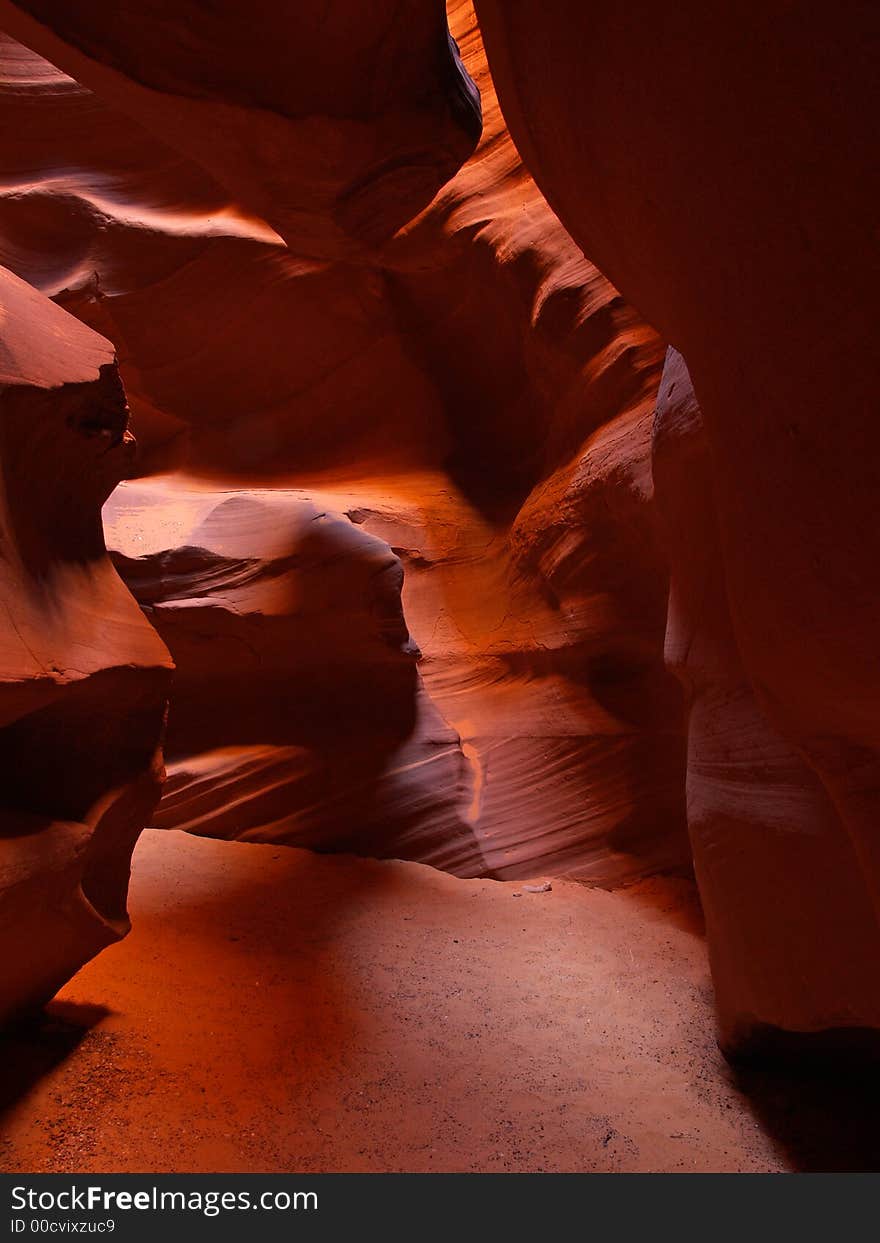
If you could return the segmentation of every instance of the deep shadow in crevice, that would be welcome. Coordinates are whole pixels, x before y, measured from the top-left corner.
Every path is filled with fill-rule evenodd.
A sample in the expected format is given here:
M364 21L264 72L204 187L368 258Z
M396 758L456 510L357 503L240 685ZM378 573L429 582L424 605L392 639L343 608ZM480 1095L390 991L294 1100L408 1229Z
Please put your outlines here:
M0 1034L0 1123L3 1114L23 1098L39 1081L73 1054L90 1031L111 1012L104 1006L53 1001L44 1010L21 1021Z
M732 1067L733 1081L763 1129L775 1140L795 1171L819 1173L854 1172L880 1172L880 1059L876 1032L842 1030L838 1032L797 1035L782 1033L779 1041L764 1044L749 1059Z

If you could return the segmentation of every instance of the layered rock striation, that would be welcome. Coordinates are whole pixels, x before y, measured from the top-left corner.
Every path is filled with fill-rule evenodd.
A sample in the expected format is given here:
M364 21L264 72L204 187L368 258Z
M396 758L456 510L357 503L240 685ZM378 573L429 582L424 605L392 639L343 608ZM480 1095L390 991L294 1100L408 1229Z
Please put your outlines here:
M692 822L707 879L707 822L714 863L707 895L721 980L724 1036L733 1051L743 1051L781 1031L843 1039L854 1027L877 1035L876 927L880 914L876 825L880 784L880 670L875 653L880 607L877 572L880 537L873 514L880 475L874 301L880 270L876 240L877 164L875 146L877 13L871 5L853 5L837 20L820 7L770 3L745 12L720 3L628 6L477 0L476 6L505 115L525 162L572 235L642 313L687 358L711 460L712 532L696 535L680 511L670 552L687 579L693 632L704 637L695 582L705 597L715 653L701 651L690 724ZM701 758L712 751L736 776L708 791ZM769 872L778 877L778 911L768 912ZM691 486L695 514L706 514L699 475ZM709 737L725 721L727 759ZM675 665L689 667L674 639L680 620L672 618ZM816 868L828 882L823 904L814 888Z
M270 126L289 143L314 142L307 157L259 163L267 100L219 62L209 84L192 58L171 59L156 82L134 63L127 14L109 31L85 8L58 24L32 6L6 6L12 30L85 84L11 41L4 88L39 141L3 155L10 172L0 198L0 246L7 264L116 343L140 443L141 459L106 511L115 563L170 647L178 667L168 729L169 783L156 823L200 832L420 859L464 875L522 876L549 869L611 884L664 867L686 867L680 693L662 663L667 567L656 532L650 466L651 418L663 351L656 336L576 248L524 169L503 124L469 3L449 5L455 50L434 17L407 53L423 67L382 85L372 118L402 111L416 77L432 99L415 109L434 155L429 166L378 128L378 146L420 196L393 192L400 218L339 213L348 122L336 111L317 129L276 98ZM311 49L357 114L364 101L345 80L347 57L330 20ZM247 170L199 126L234 116L251 125ZM474 155L452 176L474 142L474 82L481 97L483 133ZM174 17L193 39L202 27L197 5ZM178 105L174 124L157 125L157 95ZM443 117L455 139L438 146L434 122ZM334 37L339 54L315 52Z
M5 622L0 633L0 762L3 776L0 806L0 948L4 964L0 989L0 1022L45 1002L76 969L127 930L126 899L131 851L160 794L161 741L171 664L168 652L113 569L104 546L100 507L125 471L132 444L125 398L111 344L6 270L0 270L0 484L2 491L0 578Z

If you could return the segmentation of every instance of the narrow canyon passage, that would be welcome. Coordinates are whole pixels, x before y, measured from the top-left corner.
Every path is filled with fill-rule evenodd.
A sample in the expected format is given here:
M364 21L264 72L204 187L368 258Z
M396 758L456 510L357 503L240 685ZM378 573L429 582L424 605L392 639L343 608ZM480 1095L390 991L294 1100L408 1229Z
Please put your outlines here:
M530 893L519 882L462 881L421 865L319 856L303 851L196 838L179 832L146 831L136 848L131 889L132 934L85 967L60 993L38 1033L7 1036L3 1044L3 1111L0 1157L4 1170L86 1171L777 1171L795 1168L869 1168L878 1155L873 1126L876 1103L862 1085L850 1099L844 1085L752 1074L739 1091L713 1040L710 982L693 889L686 881L652 880L614 894L556 880L550 892Z
M285 6L262 0L116 0L111 21L99 0L0 0L0 1168L10 1171L326 1172L880 1170L880 847L880 579L876 218L877 12L860 3L831 26L817 5L603 4L598 0L380 0Z

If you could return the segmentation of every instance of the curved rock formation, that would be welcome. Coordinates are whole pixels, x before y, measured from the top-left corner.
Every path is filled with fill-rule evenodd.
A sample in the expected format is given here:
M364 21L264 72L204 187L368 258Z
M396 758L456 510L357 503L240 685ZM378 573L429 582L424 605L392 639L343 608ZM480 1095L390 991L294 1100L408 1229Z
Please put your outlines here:
M524 169L503 125L469 3L450 4L449 23L482 98L484 135L473 157L420 214L404 195L402 218L340 238L338 208L313 198L308 169L331 157L324 142L284 170L257 166L266 101L237 96L221 60L216 81L206 85L186 60L168 66L176 81L140 82L124 13L116 33L97 36L88 5L50 32L4 6L13 30L104 95L110 106L35 55L11 45L5 89L38 141L3 157L11 172L0 192L0 245L5 262L116 343L143 454L133 479L115 493L107 524L119 567L170 646L179 670L169 729L171 780L157 822L204 832L415 858L467 875L571 871L604 884L688 862L683 823L683 745L678 691L662 664L667 569L655 530L650 469L651 420L662 358L661 343L572 243ZM199 142L204 173L112 108L128 109L155 130L154 96L175 85L180 119L162 137L192 155L193 116L246 112L254 128L246 179L230 172L226 140ZM370 566L397 560L405 571L392 651L364 592ZM415 80L408 66L400 83L382 86L391 111ZM306 517L325 512L322 540L302 542ZM400 646L408 631L421 653L417 668ZM284 239L241 210L264 210ZM340 182L326 164L320 184L338 195ZM289 116L290 143L311 131ZM419 34L408 56L425 57L429 45ZM421 72L436 101L436 75Z
M820 815L826 847L810 857L841 883L826 899L843 926L870 902L878 919L877 811L880 768L880 667L875 656L880 604L876 572L880 538L873 514L879 481L880 431L873 410L878 381L873 311L880 270L875 234L878 181L875 143L877 10L866 3L850 6L841 21L817 5L770 3L745 11L720 3L625 6L596 3L478 0L476 5L508 122L526 162L566 226L621 290L686 357L703 413L712 462L712 493L732 636L759 713L766 718L773 771L799 753L813 776L814 792L782 813L802 836L801 865L788 877L805 944L818 942L825 927L809 889L806 828ZM764 1019L801 1032L876 1023L876 984L856 981L829 992L826 955L811 965L796 992L766 1003L781 961L794 950L777 942L800 935L773 920L774 945L761 944L769 975L757 1006L743 944L723 951L741 965L725 975L725 1020L732 1045L746 1044ZM730 790L731 835L725 849L734 850L741 800ZM755 883L754 938L763 930L761 885ZM834 817L844 826L850 845L831 845ZM743 722L743 747L755 722L750 707ZM717 932L716 946L735 934L732 923ZM836 946L860 941L853 928ZM842 974L860 970L837 959ZM860 942L874 947L876 930Z
M100 507L121 476L132 445L124 394L110 344L13 275L0 268L0 473L3 493L0 586L7 621L0 634L0 723L3 782L0 815L0 939L4 968L0 982L0 1022L46 1000L84 962L127 930L126 898L131 850L160 793L161 739L170 666L168 653L115 573L105 552Z
M670 349L660 389L654 433L654 478L673 560L666 656L685 688L689 708L687 784L688 818L710 949L722 1045L739 1056L783 1045L780 1033L880 1027L880 991L877 981L880 936L852 843L829 795L804 757L767 717L745 673L731 622L718 527L713 470L708 440L683 358Z
M358 10L341 0L291 13L271 0L253 0L244 23L239 0L190 0L171 9L161 0L120 0L110 20L101 0L88 0L62 12L51 0L4 4L1 17L7 29L209 171L237 201L273 225L298 252L325 257L354 257L390 236L428 202L470 154L480 133L479 99L463 70L447 29L442 0L382 0Z
M168 782L155 825L182 828L208 836L300 844L385 856L413 854L437 866L479 871L471 829L460 814L466 766L455 734L443 724L421 687L401 605L402 564L387 546L342 515L320 510L300 494L276 488L220 494L160 478L119 488L105 508L105 523L116 566L174 655L178 670L166 744Z

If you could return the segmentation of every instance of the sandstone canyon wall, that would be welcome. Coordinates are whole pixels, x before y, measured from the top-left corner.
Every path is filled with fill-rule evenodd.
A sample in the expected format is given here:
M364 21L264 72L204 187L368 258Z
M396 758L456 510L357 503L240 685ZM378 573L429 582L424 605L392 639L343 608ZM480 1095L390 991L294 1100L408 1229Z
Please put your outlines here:
M705 424L706 450L695 427L679 429L671 378L658 430L672 509L673 554L689 619L671 618L670 655L691 683L689 813L719 975L726 1040L733 1049L748 1047L767 1025L803 1033L877 1028L880 990L877 961L880 710L878 529L873 517L880 472L874 306L878 276L875 211L878 166L873 151L877 99L876 52L880 27L876 5L854 4L834 16L822 5L685 3L676 6L476 1L505 115L525 160L565 225L621 290L686 357ZM674 465L678 437L698 477ZM691 628L697 650L682 648L683 624Z
M126 900L130 858L135 840L160 793L161 755L159 748L171 663L166 649L118 578L105 552L100 506L121 477L133 443L112 345L13 275L0 268L2 331L0 342L0 474L2 481L2 597L6 618L0 641L0 717L3 787L0 821L0 1022L48 999L77 968L127 929Z
M295 14L258 0L242 35L238 2L116 5L0 0L2 101L12 122L0 140L0 259L41 325L64 323L110 385L114 346L142 453L103 510L109 549L146 620L124 594L103 553L95 508L109 490L81 471L69 510L91 515L83 553L74 520L49 557L11 483L17 565L8 598L35 608L27 579L53 584L41 607L63 629L82 615L86 572L129 619L81 676L108 679L106 726L133 712L133 754L100 747L100 764L60 745L65 715L13 732L8 756L41 753L61 792L76 754L90 796L19 809L64 825L64 841L86 840L103 792L150 784L169 662L158 633L177 663L167 726L167 789L152 822L204 834L416 859L471 877L565 872L604 885L687 864L684 799L706 914L725 1048L741 1054L784 1033L870 1032L880 1020L876 822L880 743L876 497L878 479L873 294L878 282L870 150L877 12L859 3L838 23L816 5L636 4L477 0L510 140L470 4L392 0ZM52 369L10 389L9 429L21 392L36 391L48 433L66 417ZM49 871L21 837L17 810L2 845L36 874ZM124 859L149 799L110 833ZM40 993L73 966L40 963ZM143 716L126 701L130 684L152 699ZM30 656L7 672L16 697ZM96 376L71 361L71 383Z
M663 354L659 340L571 242L524 169L503 125L469 3L452 4L448 14L468 79L432 5L388 5L387 62L375 62L376 96L356 83L338 31L292 30L289 15L264 13L263 37L295 61L321 65L340 94L334 112L309 78L301 99L273 97L220 56L207 83L190 58L151 61L123 10L111 27L84 4L57 23L36 6L4 6L9 29L77 77L78 81L10 38L4 46L3 88L27 138L4 149L0 218L2 261L116 344L142 452L133 478L117 489L104 511L108 540L117 566L177 662L166 748L169 782L154 823L209 834L419 859L463 875L523 876L546 870L611 884L664 867L687 867L680 695L662 660L667 570L656 532L650 466L651 420ZM223 40L194 4L172 18L177 39ZM350 161L381 151L369 195L353 210L365 172ZM476 90L479 86L484 130L474 155ZM401 68L400 39L422 69ZM302 114L306 103L330 119L317 126ZM355 132L344 118L362 112L370 125Z
M732 623L719 534L713 465L707 435L683 357L670 348L661 384L654 430L653 469L667 542L673 554L666 646L667 661L684 685L688 708L687 806L696 872L703 903L723 1046L741 1056L784 1051L781 1034L838 1031L853 1038L852 1029L880 1026L876 976L880 936L857 853L834 804L814 769L768 714L747 677Z

